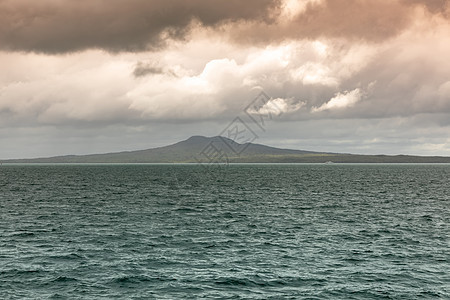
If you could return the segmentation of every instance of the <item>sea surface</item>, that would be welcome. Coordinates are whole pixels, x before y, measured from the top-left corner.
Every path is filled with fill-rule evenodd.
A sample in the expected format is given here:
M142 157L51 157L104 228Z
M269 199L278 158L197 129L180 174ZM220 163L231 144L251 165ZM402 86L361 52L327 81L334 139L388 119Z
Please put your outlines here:
M0 169L0 299L427 299L450 299L450 165L307 165L237 165L221 166L177 165L4 165Z

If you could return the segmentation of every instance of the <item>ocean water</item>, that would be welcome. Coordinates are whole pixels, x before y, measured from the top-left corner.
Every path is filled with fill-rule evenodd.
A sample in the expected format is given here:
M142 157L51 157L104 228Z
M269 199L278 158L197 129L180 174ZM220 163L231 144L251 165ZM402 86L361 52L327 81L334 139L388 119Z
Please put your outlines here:
M450 299L450 165L235 165L208 168L191 165L0 165L0 299Z

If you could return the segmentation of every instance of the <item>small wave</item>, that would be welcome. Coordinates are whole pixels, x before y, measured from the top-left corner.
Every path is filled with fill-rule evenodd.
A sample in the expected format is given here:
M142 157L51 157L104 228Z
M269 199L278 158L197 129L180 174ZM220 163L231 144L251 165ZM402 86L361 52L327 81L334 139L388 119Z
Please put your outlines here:
M425 214L427 215L422 215L421 218L422 220L427 221L433 221L433 217L430 215Z
M197 209L186 207L181 207L174 209L174 211L181 212L200 212L202 211Z
M70 282L78 282L78 279L71 277L62 276L58 276L58 277L52 280L52 282L58 283L59 281L59 283Z
M113 278L110 282L114 284L137 284L145 282L151 282L172 281L176 281L176 279L174 278L153 277L150 277L143 275L132 275L128 276L122 276L115 278Z
M31 237L35 236L35 233L26 231L22 231L24 232L15 232L10 234L9 236L12 237Z
M5 277L15 277L19 278L22 276L26 276L30 275L31 276L35 276L42 273L48 273L48 271L41 270L37 269L28 270L10 269L12 270L8 270L0 271L0 276Z
M220 278L214 282L218 285L231 286L254 286L262 287L271 286L278 286L285 285L285 283L281 280L271 280L269 281L258 279L255 280L247 278Z
M70 254L61 255L57 255L49 256L49 258L57 260L69 260L82 259L86 258L84 256L74 253L68 253Z
M219 285L224 285L241 286L245 286L250 284L250 280L244 279L228 278L224 278L222 279L216 280L215 283Z

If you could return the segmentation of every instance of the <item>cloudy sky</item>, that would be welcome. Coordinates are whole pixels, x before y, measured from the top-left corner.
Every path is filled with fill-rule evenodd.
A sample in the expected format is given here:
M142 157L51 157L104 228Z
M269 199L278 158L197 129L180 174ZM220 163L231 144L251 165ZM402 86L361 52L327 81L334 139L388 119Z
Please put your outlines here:
M393 154L450 155L450 1L440 0L140 0L0 0L0 159L92 153L142 149L165 145L196 135L216 136L237 116L258 134L257 143L299 149L372 154ZM253 124L244 111L262 90L270 97L263 109L276 108L281 114L273 114L263 130Z

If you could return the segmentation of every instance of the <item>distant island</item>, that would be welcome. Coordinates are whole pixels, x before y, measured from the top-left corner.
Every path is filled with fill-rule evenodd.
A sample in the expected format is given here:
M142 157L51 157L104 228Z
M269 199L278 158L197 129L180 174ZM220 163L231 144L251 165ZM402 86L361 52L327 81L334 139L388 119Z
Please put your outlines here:
M253 143L238 143L228 138L219 136L212 137L192 136L186 140L167 146L143 150L101 154L83 155L72 155L30 159L17 159L3 160L2 163L196 163L200 162L205 163L276 163L324 163L328 164L337 163L450 163L450 157L434 156L386 155L366 155L320 152L277 148Z

